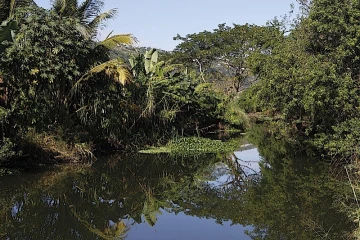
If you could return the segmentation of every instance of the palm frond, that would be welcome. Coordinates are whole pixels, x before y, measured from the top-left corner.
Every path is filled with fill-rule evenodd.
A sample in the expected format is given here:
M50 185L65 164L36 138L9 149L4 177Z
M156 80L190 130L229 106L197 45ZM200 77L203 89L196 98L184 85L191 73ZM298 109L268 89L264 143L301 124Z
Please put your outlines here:
M120 35L115 35L107 38L99 43L99 44L104 46L109 49L112 49L122 44L131 45L132 45L137 42L137 39L130 34L118 34Z
M90 40L91 40L91 36L92 37L90 32L87 26L80 23L77 23L75 27L76 27L77 30L85 39Z
M84 0L86 1L82 2L78 8L78 18L83 20L84 21L86 20L85 16L86 14L86 10L90 8L90 7L94 1L92 0Z
M120 59L115 59L111 60L96 66L92 68L89 72L89 74L94 74L102 72L106 72L104 73L115 81L123 85L124 85L131 81L132 79L132 75L124 61Z
M88 14L94 17L88 24L89 29L91 29L95 34L99 29L103 29L106 25L106 21L114 18L117 14L117 9L111 9L111 10L99 14L95 16L91 15L93 14ZM90 17L86 18L89 19L89 18Z
M119 59L114 59L98 65L92 68L75 83L72 90L72 93L78 92L82 83L83 82L90 79L92 75L103 72L110 78L116 82L122 84L120 85L125 85L130 82L132 81L133 77L128 67L124 62L123 60Z
M63 16L72 17L70 18L75 18L77 16L78 12L78 0L66 0L66 7L64 13L63 11Z
M105 39L106 39L110 38L114 31L113 29L107 36Z
M56 0L52 1L52 9L57 13L61 15L61 12L62 14L65 10L66 6L66 0Z
M82 22L88 24L99 15L101 11L104 6L104 1L100 0L85 0L85 1L81 3L81 4L78 8L78 14L79 20L80 18Z

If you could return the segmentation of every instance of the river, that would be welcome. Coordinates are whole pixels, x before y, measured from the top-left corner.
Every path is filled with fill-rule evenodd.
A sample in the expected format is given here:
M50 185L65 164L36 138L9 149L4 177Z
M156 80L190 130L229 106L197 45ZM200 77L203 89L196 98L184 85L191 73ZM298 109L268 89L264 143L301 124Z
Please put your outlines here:
M344 197L352 192L347 185L333 178L327 165L296 150L281 140L269 138L262 138L254 144L243 145L232 154L210 154L187 157L164 154L137 154L115 155L100 159L91 166L69 165L54 167L45 171L0 177L0 239L130 239L246 239L348 239L354 225L340 207L344 201Z

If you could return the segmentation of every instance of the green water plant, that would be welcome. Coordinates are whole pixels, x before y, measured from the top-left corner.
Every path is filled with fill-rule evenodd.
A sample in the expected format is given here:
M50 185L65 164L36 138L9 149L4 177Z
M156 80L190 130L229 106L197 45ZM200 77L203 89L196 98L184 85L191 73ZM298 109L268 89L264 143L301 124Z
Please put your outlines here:
M227 153L232 152L239 148L243 140L238 138L235 138L227 142L219 140L213 140L208 138L196 137L178 137L180 138L175 138L169 141L165 146L159 147L153 147L138 151L141 153L152 154L156 154L165 153L173 155L179 155L183 156L184 155L188 156L195 155L214 153Z

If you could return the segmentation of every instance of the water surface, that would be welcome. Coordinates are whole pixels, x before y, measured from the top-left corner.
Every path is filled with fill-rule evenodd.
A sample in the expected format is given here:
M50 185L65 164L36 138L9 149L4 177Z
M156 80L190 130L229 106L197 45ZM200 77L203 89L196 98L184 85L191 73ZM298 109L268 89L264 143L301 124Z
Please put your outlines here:
M339 212L338 204L347 187L329 177L328 167L318 161L298 153L288 146L270 139L257 141L257 147L248 144L232 154L205 155L189 157L139 154L118 155L97 161L92 167L78 166L64 166L40 173L23 174L19 176L0 177L0 239L240 239L345 239L354 226L344 213Z

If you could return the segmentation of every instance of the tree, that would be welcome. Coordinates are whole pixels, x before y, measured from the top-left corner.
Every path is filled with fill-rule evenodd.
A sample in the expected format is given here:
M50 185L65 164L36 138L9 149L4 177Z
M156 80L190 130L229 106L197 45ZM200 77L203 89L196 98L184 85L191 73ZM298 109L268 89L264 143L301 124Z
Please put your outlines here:
M74 26L79 21L75 19L63 19L52 12L37 8L26 8L19 12L20 19L24 19L19 30L14 44L8 48L0 63L0 67L4 72L4 84L8 90L8 99L12 99L5 107L9 109L16 109L14 114L21 116L21 125L25 126L36 124L38 127L57 122L62 122L66 115L70 110L69 94L73 83L94 64L88 54L92 51L92 42L84 39Z
M106 21L114 18L117 13L117 9L112 9L106 12L101 12L104 5L103 0L86 0L80 3L76 0L53 0L52 12L53 11L62 18L72 18L78 20L77 28L83 35L85 39L94 40L98 35L98 31L106 26ZM95 66L84 75L79 81L90 78L88 77L94 74L106 71L108 76L123 84L131 79L130 73L128 72L123 60L119 59L101 63L100 65ZM111 32L103 41L96 41L95 48L99 48L101 52L103 46L104 47L110 50L122 44L133 44L137 40L130 34L123 34L111 36Z
M54 0L52 6L52 10L56 12L60 17L74 18L79 20L80 24L77 26L84 36L86 38L94 40L98 35L99 30L103 29L106 25L106 21L113 19L117 13L117 9L111 9L105 12L101 12L104 6L104 0L86 0L80 3L78 0ZM106 41L103 41L103 44L109 47L113 47L115 43L115 45L124 43L129 44L133 43L134 39L130 34L124 34L120 35L115 35L110 38L110 34L106 39Z
M97 37L98 31L104 26L106 21L115 17L117 11L116 9L112 9L106 12L101 12L101 11L105 3L101 0L87 0L80 3L78 0L55 0L52 4L52 10L56 12L60 17L77 18L80 22L80 26L78 26L82 31L85 36L91 39Z
M189 66L194 66L194 64L202 76L204 81L203 73L208 70L215 59L215 57L212 52L213 48L212 33L207 31L203 31L203 32L191 34L186 35L186 37L182 37L178 34L173 40L179 40L184 41L175 47L174 51L175 55L175 58Z
M253 75L250 64L252 55L266 55L270 53L272 49L281 39L281 35L277 28L269 27L262 27L247 24L243 25L234 24L232 28L224 24L220 24L213 32L206 31L195 34L190 34L185 37L178 36L173 39L184 41L178 45L174 51L175 57L185 62L189 65L193 64L197 65L200 73L203 74L208 70L215 65L221 66L223 68L227 69L227 73L233 80L234 87L238 92L242 83L245 79Z
M310 12L312 1L310 0L296 0L296 1L300 6L300 10L304 13L302 14L308 15L309 11Z
M15 125L17 129L2 127L1 132L2 142L7 143L9 142L3 137L18 136L22 137L29 127L33 127L38 131L58 129L60 126L65 128L77 126L78 122L78 110L83 98L73 94L76 86L87 83L95 76L99 79L107 81L107 86L112 85L111 81L117 85L126 84L132 77L127 65L120 59L114 59L110 61L109 49L119 45L132 43L135 39L129 34L109 36L103 41L96 41L94 36L109 14L105 13L93 16L102 4L87 1L87 5L80 5L86 9L82 12L88 19L79 19L70 14L68 16L60 15L52 9L50 11L33 6L28 8L17 8L12 18L17 20L4 21L5 25L0 28L0 39L4 44L0 46L1 54L0 67L2 71L0 91L1 96L1 123L7 125ZM71 133L69 137L68 133L63 138L70 138L72 142L76 133ZM84 34L84 29L90 29L93 36ZM120 90L116 95L121 95ZM91 92L97 92L93 88ZM11 145L10 141L6 146ZM89 20L88 25L85 20ZM98 100L100 95L96 95Z
M359 26L360 4L356 1L345 1L316 0L311 1L309 14L302 17L300 23L284 39L281 44L277 46L259 67L259 77L260 81L257 85L257 100L263 110L272 112L281 115L286 122L296 126L300 133L309 137L314 145L335 156L341 156L347 159L356 159L358 155L357 147L359 143L358 132L354 126L359 123L360 89L359 83L360 61L358 57L360 53L358 33Z
M280 33L276 28L266 27L261 27L254 25L244 24L246 25L240 25L234 24L232 28L227 26L224 24L220 24L218 29L214 30L215 37L214 41L215 41L214 51L218 62L228 68L233 78L235 88L238 93L239 89L245 79L254 76L254 73L251 68L251 59L254 54L259 58L263 55L268 55L280 40L282 37Z

